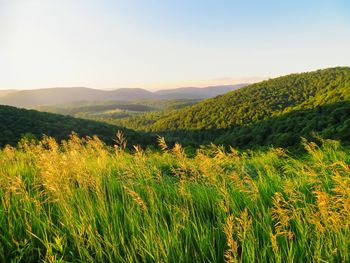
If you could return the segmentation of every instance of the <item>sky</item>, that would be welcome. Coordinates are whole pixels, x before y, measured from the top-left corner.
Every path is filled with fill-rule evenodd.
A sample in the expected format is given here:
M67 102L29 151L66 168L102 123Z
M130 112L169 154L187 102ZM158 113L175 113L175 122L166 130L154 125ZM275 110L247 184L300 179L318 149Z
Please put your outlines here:
M0 0L0 89L23 89L80 86L105 89L125 87L139 87L153 90L183 86L201 86L250 82L291 73L307 71L336 66L350 66L350 0L164 0Z

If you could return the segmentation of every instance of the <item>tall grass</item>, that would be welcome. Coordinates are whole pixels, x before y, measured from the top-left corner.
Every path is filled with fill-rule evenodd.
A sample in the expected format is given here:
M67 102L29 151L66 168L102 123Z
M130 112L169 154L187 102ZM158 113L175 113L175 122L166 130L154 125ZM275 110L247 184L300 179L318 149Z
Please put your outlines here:
M109 148L96 138L81 139L74 135L59 146L52 138L45 138L38 144L22 141L18 148L5 147L0 153L0 261L7 262L225 262L350 262L350 150L333 141L324 141L322 146L304 142L307 153L298 157L292 157L282 149L271 149L266 152L249 152L239 153L233 149L226 151L220 147L213 146L198 150L194 158L188 158L179 144L169 150L163 139L159 141L162 151L154 152L135 147L134 153L125 151L123 141L113 148Z

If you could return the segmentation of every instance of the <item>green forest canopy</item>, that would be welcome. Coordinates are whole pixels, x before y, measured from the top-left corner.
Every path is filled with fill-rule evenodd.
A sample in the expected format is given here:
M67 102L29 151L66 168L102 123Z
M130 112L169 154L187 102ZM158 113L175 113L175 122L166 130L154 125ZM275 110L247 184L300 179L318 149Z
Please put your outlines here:
M298 74L293 74L253 84L235 91L203 101L183 109L170 111L166 111L160 114L149 113L141 116L137 116L120 122L123 126L136 128L140 130L159 131L177 131L230 128L234 126L244 126L275 116L287 113L296 110L307 109L311 109L328 104L350 100L350 67L338 67ZM135 127L136 122L139 126Z
M29 133L40 139L43 133L52 136L59 140L67 138L73 130L80 135L97 135L107 143L112 143L116 130L123 130L129 140L133 144L148 145L156 143L155 134L163 135L169 143L179 142L185 145L199 146L210 142L244 148L254 148L259 146L270 145L286 147L298 145L301 137L311 138L313 131L326 138L331 138L350 143L350 67L337 67L305 73L289 75L257 83L223 95L197 103L184 101L169 102L175 107L169 106L167 102L162 106L164 110L141 113L134 116L120 119L113 119L112 113L106 118L101 115L94 115L94 111L104 110L112 105L81 105L77 109L68 106L66 110L73 112L78 110L78 116L89 118L93 116L100 121L109 122L110 124L47 113L42 113L1 106L0 110L1 130L0 144L15 144L24 134ZM152 103L148 104L142 103L136 105L152 107ZM128 130L132 128L140 132ZM89 115L83 114L86 110Z
M44 134L53 137L58 140L67 139L73 131L82 136L91 136L96 135L101 139L107 143L112 144L118 130L122 131L130 141L134 144L148 145L154 143L155 139L148 135L143 135L142 133L104 123L102 123L90 120L85 120L56 114L40 112L33 110L18 109L18 108L7 106L0 106L0 146L7 144L15 145L23 136L33 136L39 139Z

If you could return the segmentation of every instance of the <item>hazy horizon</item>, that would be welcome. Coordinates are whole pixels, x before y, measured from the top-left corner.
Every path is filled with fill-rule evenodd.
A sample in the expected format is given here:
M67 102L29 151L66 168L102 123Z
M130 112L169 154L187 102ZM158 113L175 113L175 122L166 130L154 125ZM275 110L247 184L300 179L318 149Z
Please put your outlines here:
M244 84L251 84L259 82L271 78L271 77L250 77L238 79L230 78L215 79L207 81L203 80L204 81L190 81L185 83L175 84L155 85L147 86L149 85L141 86L122 86L106 87L86 86L82 85L68 86L52 86L46 87L48 86L32 87L20 87L12 88L0 87L0 90L14 90L18 91L25 90L48 89L59 88L86 88L102 90L130 89L143 89L154 92L162 90L172 89L187 88L205 88L213 86L213 87L218 86L226 86Z
M40 87L33 87L11 88L0 88L0 92L2 90L12 90L16 91L29 90L48 89L63 88L87 88L91 89L104 90L109 91L107 90L128 89L142 89L154 92L162 90L188 88L204 88L220 86L232 86L242 84L251 84L259 82L265 80L269 79L269 77L251 77L253 78L237 79L231 79L234 81L230 82L229 80L220 80L206 81L190 82L181 85L181 84L177 85L177 84L162 86L158 86L160 87L155 86L147 87L147 85L144 87L139 86L113 87L103 87L85 86L81 85L71 86L62 86Z
M279 1L259 1L255 0L243 1L187 1L153 0L146 2L127 1L61 0L0 0L0 68L2 75L0 82L0 89L31 89L57 87L85 87L101 89L134 88L142 88L153 91L163 89L193 86L200 87L254 82L283 75L337 66L346 66L350 59L348 48L350 44L350 3L344 0L298 1L283 2Z

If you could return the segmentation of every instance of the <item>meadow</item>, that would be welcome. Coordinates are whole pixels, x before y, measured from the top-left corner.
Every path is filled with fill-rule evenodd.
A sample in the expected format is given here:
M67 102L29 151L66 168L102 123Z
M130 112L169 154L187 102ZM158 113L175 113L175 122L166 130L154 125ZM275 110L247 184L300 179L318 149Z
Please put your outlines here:
M304 152L297 156L281 148L271 148L267 150L244 151L212 145L199 148L194 156L187 156L179 143L170 149L163 138L159 138L159 150L144 150L136 145L132 151L125 149L126 140L119 134L114 147L107 146L96 137L83 139L73 134L70 139L59 144L52 138L46 137L39 142L21 141L16 148L9 146L3 148L0 153L0 261L5 262L211 262L350 262L350 148L343 146L338 141L324 140L317 144L303 140Z

